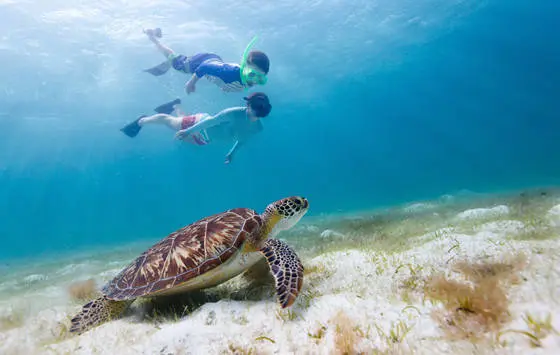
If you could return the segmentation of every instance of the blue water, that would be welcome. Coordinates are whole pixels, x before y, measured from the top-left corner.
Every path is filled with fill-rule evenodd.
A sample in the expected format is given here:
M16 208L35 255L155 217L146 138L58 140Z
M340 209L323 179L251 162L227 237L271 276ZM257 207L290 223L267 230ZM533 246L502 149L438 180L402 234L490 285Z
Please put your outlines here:
M310 199L310 215L368 209L438 196L464 189L489 192L560 183L559 147L560 109L558 105L560 50L557 21L560 8L558 1L404 1L282 1L278 2L244 1L84 1L77 5L61 1L1 1L0 11L0 260L105 245L117 245L143 239L156 239L205 215L240 206L262 210L270 201L297 193ZM225 94L202 80L195 94L187 96L182 88L188 77L175 73L156 78L140 71L163 59L142 33L142 27L163 27L163 42L179 52L215 51L228 61L237 61L252 35L260 35L256 46L272 58L268 85L262 88L272 100L272 114L264 120L265 132L241 150L229 167L222 162L229 147L192 147L173 141L173 133L158 126L131 140L118 130L126 123L165 101L181 96L185 111L215 113L225 108L242 104L243 93Z

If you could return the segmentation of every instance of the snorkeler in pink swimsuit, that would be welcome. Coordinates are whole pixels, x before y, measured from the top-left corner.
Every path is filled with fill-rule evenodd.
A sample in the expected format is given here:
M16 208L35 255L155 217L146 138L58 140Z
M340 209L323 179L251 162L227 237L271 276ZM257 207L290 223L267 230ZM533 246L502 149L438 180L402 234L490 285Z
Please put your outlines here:
M179 108L180 100L178 99L155 108L157 114L150 116L143 115L120 130L129 137L135 137L145 125L154 124L162 124L176 131L175 138L198 146L206 145L214 141L235 141L232 147L226 155L225 163L229 164L233 158L233 154L252 136L262 131L263 127L260 119L269 115L272 107L266 94L260 92L256 92L244 98L246 102L246 107L235 107L226 109L213 116L206 113L200 113L189 115L182 113Z

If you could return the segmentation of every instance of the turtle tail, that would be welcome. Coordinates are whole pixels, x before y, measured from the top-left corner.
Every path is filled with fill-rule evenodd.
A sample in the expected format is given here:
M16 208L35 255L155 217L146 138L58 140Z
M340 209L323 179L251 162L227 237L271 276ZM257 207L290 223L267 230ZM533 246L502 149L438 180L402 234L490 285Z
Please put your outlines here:
M117 301L111 300L105 296L102 296L84 305L80 313L73 317L71 321L71 326L69 332L74 333L81 334L103 323L119 317L131 303L131 301Z

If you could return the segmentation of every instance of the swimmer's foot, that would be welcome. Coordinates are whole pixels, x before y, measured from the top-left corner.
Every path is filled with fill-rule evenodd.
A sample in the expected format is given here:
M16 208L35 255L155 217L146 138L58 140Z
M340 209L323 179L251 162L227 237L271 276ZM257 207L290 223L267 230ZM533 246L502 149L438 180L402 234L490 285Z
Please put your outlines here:
M154 111L158 113L168 114L172 114L175 109L174 106L177 105L181 104L181 100L178 98L174 100L167 103L165 103L155 108Z
M130 137L134 137L138 134L142 127L139 124L139 120L147 115L143 115L139 117L134 121L128 124L122 128L120 130L125 134Z
M144 33L150 37L161 38L162 38L162 32L160 28L155 28L153 29L146 29L145 28Z

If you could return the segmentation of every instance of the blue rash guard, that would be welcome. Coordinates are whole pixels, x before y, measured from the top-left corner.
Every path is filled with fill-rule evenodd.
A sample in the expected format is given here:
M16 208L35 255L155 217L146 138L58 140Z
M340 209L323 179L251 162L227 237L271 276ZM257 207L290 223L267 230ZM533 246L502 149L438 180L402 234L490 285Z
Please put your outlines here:
M171 58L173 68L179 71L191 74L194 73L200 78L205 77L211 82L219 86L222 90L228 92L241 91L245 88L241 82L240 71L240 66L236 64L225 63L218 55L211 53L199 53L189 57L182 55L178 55Z

